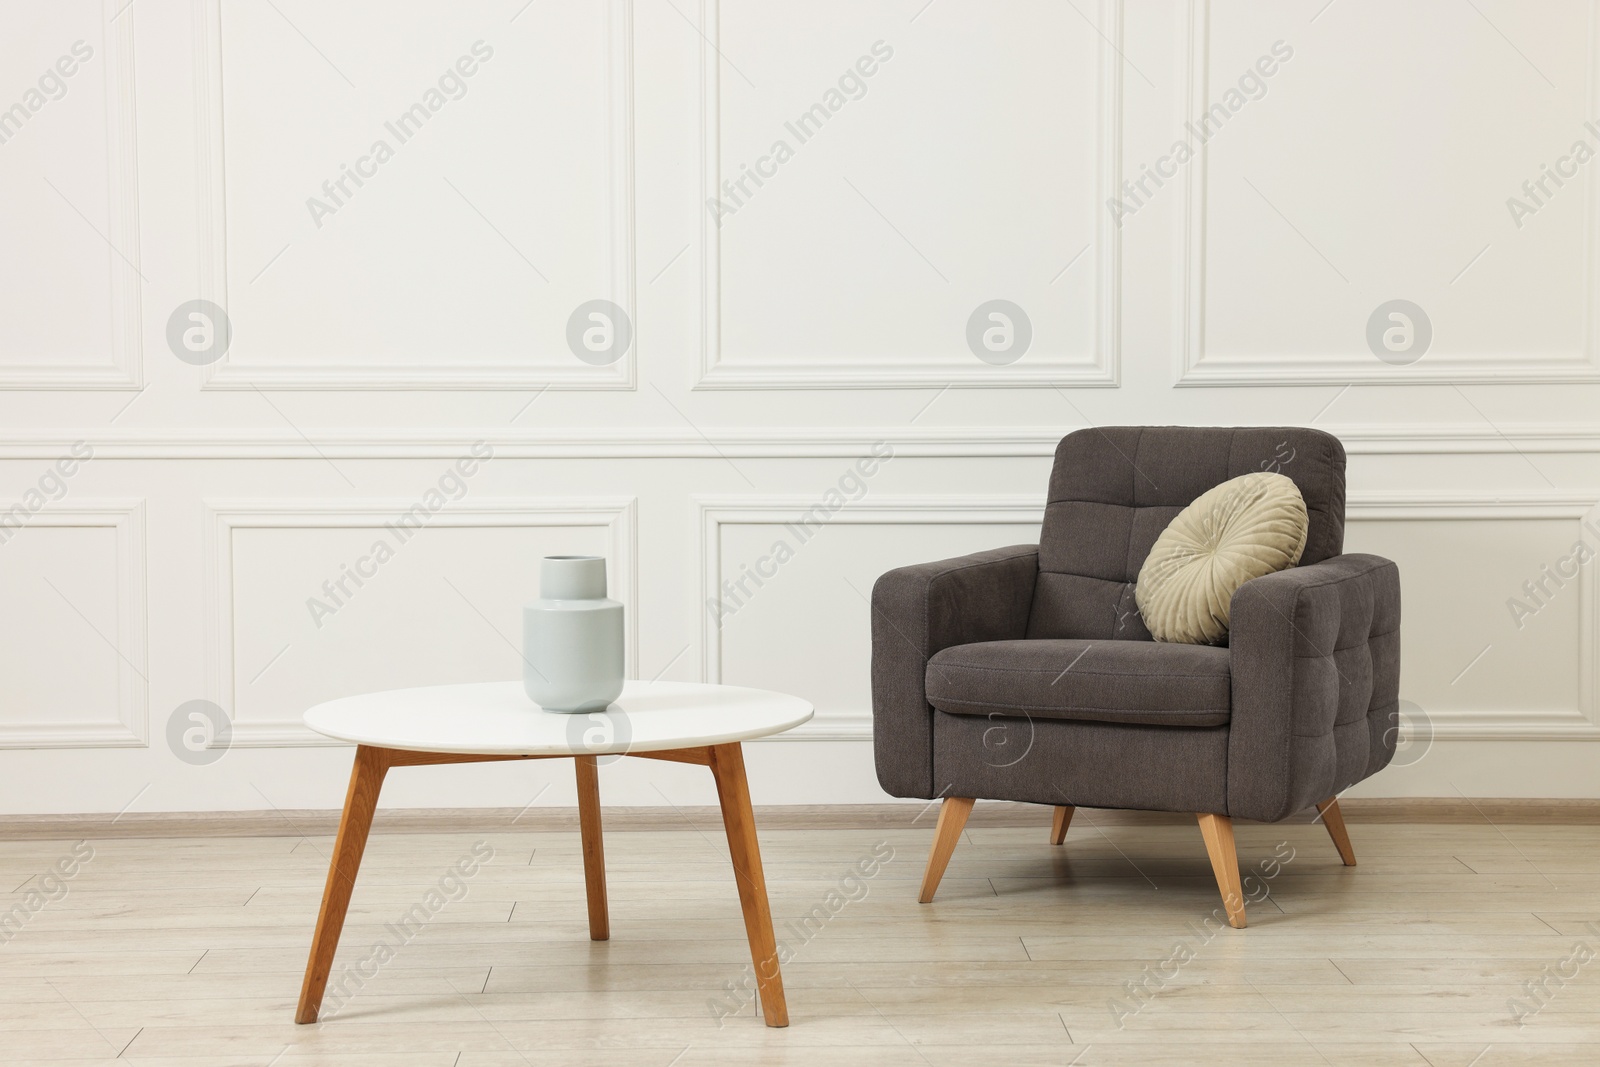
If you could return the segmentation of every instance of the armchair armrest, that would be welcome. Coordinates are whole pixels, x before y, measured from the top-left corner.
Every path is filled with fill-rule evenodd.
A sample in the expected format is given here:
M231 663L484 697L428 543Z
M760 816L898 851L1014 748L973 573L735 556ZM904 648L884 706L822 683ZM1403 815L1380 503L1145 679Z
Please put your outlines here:
M1393 755L1395 740L1391 727L1399 692L1401 590L1396 564L1375 555L1347 554L1247 581L1233 596L1230 609L1230 648L1232 691L1227 797L1230 816L1275 822L1328 798L1385 767Z
M944 648L967 643L1025 637L1038 567L1038 546L1021 545L892 570L879 577L872 590L872 687L875 759L880 785L893 796L932 798L937 795L933 780L933 716L925 694L927 660Z

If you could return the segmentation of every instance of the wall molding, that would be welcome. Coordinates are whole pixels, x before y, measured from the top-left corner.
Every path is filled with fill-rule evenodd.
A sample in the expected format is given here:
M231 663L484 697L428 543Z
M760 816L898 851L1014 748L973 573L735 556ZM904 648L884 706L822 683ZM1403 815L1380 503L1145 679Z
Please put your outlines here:
M251 499L204 499L204 601L206 608L206 696L225 710L233 720L232 747L297 747L341 744L305 728L299 717L280 720L238 721L237 714L238 679L233 658L235 642L233 531L237 529L368 529L393 520L418 502L413 499L347 499L255 498ZM570 526L607 527L609 540L607 555L611 595L625 604L625 668L629 677L636 677L638 667L638 511L635 497L610 496L574 498L524 498L484 497L446 507L431 518L426 529L490 527L539 528Z
M88 498L48 505L21 529L107 527L116 533L116 632L110 636L117 643L118 699L115 717L106 721L65 723L0 723L0 749L111 748L148 747L149 730L148 588L144 501L139 499Z
M1428 356L1409 366L1390 366L1363 349L1328 357L1247 357L1207 352L1205 308L1209 145L1200 145L1194 164L1186 168L1181 287L1183 306L1181 342L1178 347L1176 385L1183 387L1447 383L1568 384L1600 382L1600 321L1594 292L1600 283L1600 174L1587 174L1585 227L1588 235L1583 289L1586 295L1584 351L1578 358L1528 357L1525 353L1503 352L1480 358ZM1186 75L1185 120L1201 115L1209 106L1210 0L1189 0ZM1600 40L1589 49L1589 114L1600 114ZM1591 4L1590 32L1600 29L1600 5Z
M264 428L247 430L107 428L8 430L0 441L0 460L55 459L82 440L92 443L97 459L375 459L456 458L477 441L489 442L498 458L546 459L627 458L655 459L790 458L856 457L868 454L875 442L890 441L897 456L932 458L1052 457L1060 438L1083 426L852 427L805 425L787 427L543 429L533 428L379 427L333 431ZM1600 423L1505 423L1494 426L1479 424L1396 423L1322 427L1340 438L1350 455L1447 455L1600 453Z
M841 360L768 362L741 365L727 361L722 350L722 258L718 224L704 205L721 194L720 0L700 0L700 198L695 207L700 218L700 367L695 389L865 389L924 386L974 388L1049 388L1063 385L1117 387L1120 383L1120 303L1121 255L1120 232L1102 206L1121 182L1123 0L1099 0L1097 18L1101 42L1097 47L1098 87L1094 106L1097 123L1097 185L1094 195L1095 341L1093 359L1048 361L1028 357L1004 367L980 363Z
M142 280L138 266L141 261L138 164L134 66L135 11L127 11L113 21L126 2L101 0L100 56L104 65L107 167L107 237L114 247L108 251L110 281L110 364L68 367L57 363L0 364L0 389L80 391L135 390L143 388Z
M1435 740L1569 740L1600 741L1600 705L1596 691L1596 665L1600 658L1600 566L1593 562L1581 569L1577 578L1579 601L1579 699L1577 707L1534 712L1507 710L1427 709ZM1579 523L1596 520L1598 496L1564 489L1517 493L1387 492L1351 493L1347 503L1346 520L1404 521L1415 520L1455 522L1514 519L1568 519ZM1600 539L1590 546L1600 550Z
M719 626L708 606L719 598L722 578L721 527L726 524L781 524L798 520L803 513L817 505L817 497L796 494L748 495L694 497L700 546L698 611L701 653L701 681L721 684L723 668ZM911 524L923 525L1004 524L1034 525L1043 520L1044 504L1043 496L973 495L969 496L875 496L845 505L827 520L826 526L853 525ZM806 724L771 739L776 741L859 740L871 738L871 716L868 710L822 710Z
M1577 708L1544 711L1428 709L1434 740L1548 741L1553 740L1600 741L1600 702L1597 698L1595 669L1600 650L1600 562L1584 567L1580 582L1579 681L1580 699ZM1401 520L1458 521L1555 518L1581 520L1595 512L1600 496L1556 490L1530 493L1463 493L1387 492L1350 493L1346 520ZM723 667L718 628L706 605L718 596L721 577L720 526L729 523L780 523L790 521L817 502L812 496L754 496L696 497L700 547L699 611L702 657L701 681L719 682ZM859 508L849 504L827 524L1038 522L1043 516L1043 501L1037 498L978 496L877 498ZM871 740L870 709L821 712L809 723L774 740Z
M546 365L428 363L367 366L353 363L294 366L238 363L230 355L203 369L202 390L337 390L341 391L458 390L636 390L638 339L636 287L633 18L633 0L604 0L607 37L608 111L611 118L606 160L612 256L606 297L626 309L635 320L634 344L622 358L608 366L592 366L569 356L563 363ZM191 14L196 44L197 173L201 271L200 296L228 309L228 244L221 0L192 0Z
M34 814L8 815L0 832L0 841L143 838L287 837L286 822L297 834L333 836L343 816L339 809L292 809L163 811L134 813ZM1461 824L1600 825L1600 800L1586 799L1465 798L1461 796L1376 798L1341 796L1339 807L1347 823ZM552 804L507 808L385 808L370 830L372 834L574 832L579 826L577 806ZM755 820L766 830L877 829L927 830L929 803L918 798L872 804L754 805ZM665 804L652 807L605 806L605 824L613 830L718 832L722 825L720 807ZM1005 801L987 801L975 807L968 826L1044 828L1049 819L1048 806ZM1094 826L1190 826L1194 816L1179 813L1120 809L1093 809ZM1317 818L1313 808L1285 819L1285 824L1309 824ZM764 744L772 738L761 738L745 744Z

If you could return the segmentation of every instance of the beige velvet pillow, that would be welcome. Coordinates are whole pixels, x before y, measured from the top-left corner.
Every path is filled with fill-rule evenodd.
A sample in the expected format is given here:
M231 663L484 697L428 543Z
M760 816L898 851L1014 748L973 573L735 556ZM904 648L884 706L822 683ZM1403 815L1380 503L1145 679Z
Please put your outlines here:
M1297 565L1308 536L1308 514L1301 492L1291 479L1278 473L1258 472L1231 479L1202 494L1174 518L1157 540L1138 574L1135 599L1146 626L1157 641L1218 645L1227 642L1231 596L1248 580Z

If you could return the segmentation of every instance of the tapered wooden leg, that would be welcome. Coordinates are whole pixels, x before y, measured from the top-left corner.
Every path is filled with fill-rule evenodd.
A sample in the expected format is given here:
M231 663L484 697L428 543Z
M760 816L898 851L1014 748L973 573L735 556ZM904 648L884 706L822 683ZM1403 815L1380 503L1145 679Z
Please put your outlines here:
M591 940L604 941L609 939L609 925L597 763L595 755L575 757L580 825L587 894L588 915Z
M296 1023L313 1024L317 1019L384 777L390 764L389 750L362 745L357 748L349 788L334 848L296 1015Z
M931 903L974 804L974 798L948 797L942 803L919 897L921 903Z
M1356 861L1351 842L1337 800L1336 796L1317 804L1317 808L1334 844L1345 866L1356 866Z
M1214 814L1199 814L1197 818L1209 855L1231 928L1241 929L1246 927L1246 918L1231 817Z
M1057 806L1054 810L1050 841L1052 845L1062 845L1074 814L1075 808L1071 806Z
M716 783L755 971L760 1003L768 1027L786 1027L788 1019L777 949L749 794L741 747L738 743L710 746L710 766Z

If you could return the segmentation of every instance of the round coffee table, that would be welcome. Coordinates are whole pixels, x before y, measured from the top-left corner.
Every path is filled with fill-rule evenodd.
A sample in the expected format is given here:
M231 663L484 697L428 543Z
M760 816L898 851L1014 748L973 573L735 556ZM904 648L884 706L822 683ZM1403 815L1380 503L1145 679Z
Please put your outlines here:
M785 731L811 719L813 707L801 698L757 689L696 683L628 681L621 696L603 712L577 715L544 712L526 696L520 682L465 684L390 691L345 698L314 706L303 718L311 730L358 745L295 1021L316 1022L384 777L390 768L467 762L552 758L575 759L590 932L592 940L607 940L609 936L596 756L625 755L707 766L716 783L766 1025L787 1026L787 1012L740 742Z

